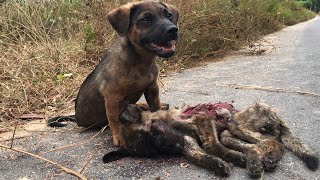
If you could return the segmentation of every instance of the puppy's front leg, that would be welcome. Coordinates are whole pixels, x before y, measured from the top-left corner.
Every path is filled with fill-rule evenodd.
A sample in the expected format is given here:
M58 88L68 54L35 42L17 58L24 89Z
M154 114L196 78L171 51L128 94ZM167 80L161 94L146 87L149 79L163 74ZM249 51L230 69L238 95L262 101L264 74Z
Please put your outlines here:
M159 87L156 81L154 81L153 84L148 87L144 93L145 98L150 108L151 113L152 112L156 111L160 109L160 104L159 91Z
M111 100L107 100L105 101L107 120L108 118L109 126L110 128L112 133L113 143L116 146L121 146L120 137L121 127L122 125L119 119L119 116L123 108L122 105L121 101Z

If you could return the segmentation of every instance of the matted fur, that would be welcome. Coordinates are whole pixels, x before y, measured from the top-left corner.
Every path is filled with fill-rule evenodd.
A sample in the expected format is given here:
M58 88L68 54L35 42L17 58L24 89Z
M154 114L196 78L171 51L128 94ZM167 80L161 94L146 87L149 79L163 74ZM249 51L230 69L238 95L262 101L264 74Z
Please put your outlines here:
M122 123L126 124L122 131L122 135L126 137L138 137L143 139L150 136L155 136L155 139L150 139L154 144L150 143L148 147L144 147L142 151L152 151L156 154L163 152L163 148L172 148L179 147L177 151L170 151L182 154L195 164L211 170L220 175L227 176L230 172L230 166L225 161L231 162L239 166L245 166L251 176L260 176L264 170L270 170L274 169L283 156L285 147L297 154L306 164L309 169L314 170L318 169L318 159L317 155L292 134L289 128L278 116L270 106L261 103L257 103L241 111L230 111L225 108L218 108L216 111L219 117L219 121L213 117L208 117L205 113L197 112L189 119L181 119L184 111L175 109L163 110L155 112L143 111L136 105L129 105L127 109L121 114ZM130 140L130 146L122 147L130 152L130 148L137 144ZM157 122L162 122L157 126L152 126ZM128 155L135 155L134 152ZM110 156L110 153L104 157ZM162 146L165 141L166 145ZM138 112L139 116L135 116Z

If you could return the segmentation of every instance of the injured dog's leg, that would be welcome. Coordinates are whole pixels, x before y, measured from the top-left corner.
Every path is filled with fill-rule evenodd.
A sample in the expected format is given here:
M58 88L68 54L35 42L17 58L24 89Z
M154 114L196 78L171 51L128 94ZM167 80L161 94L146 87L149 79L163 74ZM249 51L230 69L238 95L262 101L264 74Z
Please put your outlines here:
M270 171L274 169L282 158L284 154L284 146L277 141L269 139L265 139L267 140L259 141L261 142L257 143L257 146L262 156L262 160L263 164L265 170Z
M184 136L185 141L184 144L183 153L187 158L189 160L193 163L199 166L207 169L213 171L219 175L224 176L228 176L230 172L230 167L228 163L219 158L212 155L207 154L204 150L200 148L196 140L193 138L189 136Z
M201 114L197 115L196 115L193 121L196 125L198 130L199 136L205 151L208 153L219 157L238 166L243 167L246 165L245 157L244 157L243 153L229 149L223 146L219 141L218 134L216 128L215 121L210 119L205 115Z
M233 120L232 120L228 122L228 128L232 133L232 134L241 139L250 143L254 143L254 144L260 141L261 139L261 134L257 132L249 131L249 129L244 125L240 124Z
M263 168L262 159L259 153L257 146L253 144L249 144L233 137L228 130L225 130L221 135L221 143L225 146L231 149L233 149L242 152L246 155L247 162L246 167L250 175L255 177L260 176L263 172Z
M274 169L279 161L282 159L284 153L284 149L283 145L278 142L274 140L263 140L259 142L256 144L250 144L243 141L234 137L228 130L225 130L221 135L221 139L220 139L222 144L229 148L237 150L245 153L247 158L247 168L249 172L251 175L256 176L262 173L262 164L264 168L264 169L269 171Z
M302 159L309 169L315 171L318 167L319 161L317 153L316 153L302 143L301 140L293 135L290 129L281 119L277 114L274 109L267 105L261 103L257 103L252 106L234 114L233 121L228 122L228 127L232 134L236 136L241 139L251 143L255 143L262 142L261 140L270 137L282 143L286 147L293 152Z

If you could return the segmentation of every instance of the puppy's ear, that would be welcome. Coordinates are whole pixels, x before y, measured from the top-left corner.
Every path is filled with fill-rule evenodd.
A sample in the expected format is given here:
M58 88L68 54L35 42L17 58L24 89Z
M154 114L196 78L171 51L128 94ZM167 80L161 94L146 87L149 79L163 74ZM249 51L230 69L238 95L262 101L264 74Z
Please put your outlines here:
M160 3L163 5L170 11L168 12L171 12L173 16L172 22L176 25L177 25L179 17L179 13L178 9L174 6L170 4L164 3Z
M118 8L113 10L107 14L107 18L110 23L115 30L116 30L119 35L123 37L123 36L127 35L129 29L130 19L130 13L132 6L133 8L133 3L128 3Z

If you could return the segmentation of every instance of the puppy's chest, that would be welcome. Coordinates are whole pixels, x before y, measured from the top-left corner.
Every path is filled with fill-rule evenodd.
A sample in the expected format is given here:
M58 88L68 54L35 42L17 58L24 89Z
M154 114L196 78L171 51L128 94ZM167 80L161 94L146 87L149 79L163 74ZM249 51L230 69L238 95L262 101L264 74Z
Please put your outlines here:
M134 76L124 81L123 82L123 88L124 88L122 92L124 92L125 98L123 98L131 103L134 103L139 100L142 95L146 90L155 80L155 78L151 77L147 77L139 76L139 78L135 78Z
M149 86L156 80L156 76L151 74L146 75L142 75L133 73L128 76L124 77L119 80L119 85L123 87L125 89L132 92L138 91L142 91Z

